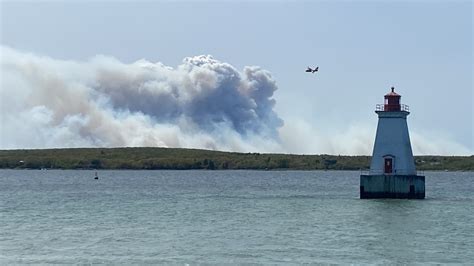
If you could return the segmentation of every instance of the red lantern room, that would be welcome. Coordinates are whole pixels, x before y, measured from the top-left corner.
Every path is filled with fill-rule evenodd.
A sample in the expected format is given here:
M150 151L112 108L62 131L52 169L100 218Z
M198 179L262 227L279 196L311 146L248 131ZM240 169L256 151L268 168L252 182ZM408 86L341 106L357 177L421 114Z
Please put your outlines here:
M384 105L384 111L401 111L400 100L401 96L398 94L394 92L394 87L391 87L391 92L387 94L384 96L385 100Z
M391 87L391 92L390 92L384 96L384 104L377 104L376 108L376 112L401 112L399 111L409 112L409 107L406 105L400 103L401 95L398 94L394 92L394 87Z

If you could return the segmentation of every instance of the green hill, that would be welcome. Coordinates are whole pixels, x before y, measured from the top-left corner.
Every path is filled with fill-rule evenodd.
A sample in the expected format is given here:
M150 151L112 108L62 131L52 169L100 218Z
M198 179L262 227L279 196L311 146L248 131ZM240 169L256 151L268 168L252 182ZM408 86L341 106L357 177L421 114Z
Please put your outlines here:
M29 150L0 150L0 168L19 169L150 169L176 169L180 170L191 169L259 169L263 170L280 169L309 170L356 170L369 168L370 156L307 155L248 153L241 153L191 149L159 148L77 148L75 149L51 149ZM474 171L474 156L416 156L415 160L418 170L427 170Z

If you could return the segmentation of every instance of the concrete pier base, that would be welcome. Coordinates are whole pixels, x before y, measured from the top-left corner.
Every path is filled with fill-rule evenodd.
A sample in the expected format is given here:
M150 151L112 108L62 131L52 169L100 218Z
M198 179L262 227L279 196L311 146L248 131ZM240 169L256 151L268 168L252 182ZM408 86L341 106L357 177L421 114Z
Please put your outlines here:
M388 198L413 199L425 199L425 177L417 175L360 175L360 198L363 199Z

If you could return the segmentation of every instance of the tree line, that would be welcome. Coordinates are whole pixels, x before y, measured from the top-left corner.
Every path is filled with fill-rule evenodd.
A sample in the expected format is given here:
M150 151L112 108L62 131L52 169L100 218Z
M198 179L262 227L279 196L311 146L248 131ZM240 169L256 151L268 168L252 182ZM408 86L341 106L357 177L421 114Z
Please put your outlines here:
M283 170L287 169L298 170L352 170L369 169L371 156L321 155L271 154L263 153L241 153L191 149L161 148L75 148L73 149L0 150L0 168L7 169L139 169L156 170L163 169L184 170L197 169L216 170L239 169L274 170ZM474 156L415 156L415 163L418 170L425 170L474 171Z

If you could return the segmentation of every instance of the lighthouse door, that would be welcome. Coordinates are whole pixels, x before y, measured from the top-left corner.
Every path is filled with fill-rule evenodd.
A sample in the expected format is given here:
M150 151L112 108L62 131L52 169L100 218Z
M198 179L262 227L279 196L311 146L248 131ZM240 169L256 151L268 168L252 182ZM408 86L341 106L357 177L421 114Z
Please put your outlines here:
M393 171L393 162L392 158L385 158L385 162L384 164L385 166L384 173L389 174L391 174Z

